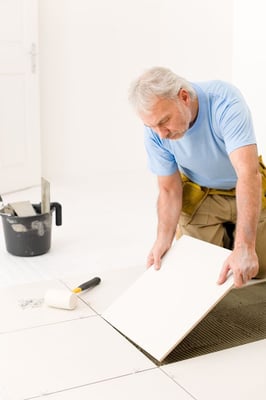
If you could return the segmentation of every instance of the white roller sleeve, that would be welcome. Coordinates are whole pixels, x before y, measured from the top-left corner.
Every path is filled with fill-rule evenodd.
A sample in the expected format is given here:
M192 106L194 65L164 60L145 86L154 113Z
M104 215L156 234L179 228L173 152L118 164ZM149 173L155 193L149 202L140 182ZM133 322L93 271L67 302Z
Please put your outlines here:
M70 310L75 308L77 304L78 297L73 293L67 290L61 290L51 289L46 292L44 299L45 302L48 306L57 308L68 309Z

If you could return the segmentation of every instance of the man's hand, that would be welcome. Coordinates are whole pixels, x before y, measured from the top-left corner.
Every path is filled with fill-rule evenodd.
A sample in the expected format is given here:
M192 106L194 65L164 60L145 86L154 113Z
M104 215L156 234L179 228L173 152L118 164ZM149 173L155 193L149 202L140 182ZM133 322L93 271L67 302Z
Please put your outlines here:
M234 150L230 155L230 159L237 175L236 194L237 216L237 220L234 245L234 249L225 262L219 278L218 283L222 284L226 279L227 274L230 269L233 273L235 286L240 287L244 285L247 281L256 276L259 270L258 259L255 250L256 236L257 228L261 207L261 175L259 171L259 167L257 149L256 145L247 145Z
M182 194L183 188L180 174L177 170L175 173L169 176L158 176L159 194L157 205L158 221L157 234L157 238L148 256L146 265L148 268L153 265L156 270L160 269L161 265L161 259L171 246L174 237L176 232L177 226L182 205Z
M235 287L239 288L245 284L251 279L257 275L259 270L258 258L256 252L249 250L245 247L239 248L234 249L230 255L224 263L217 283L222 285L226 281L228 272L231 270L233 274Z
M168 251L171 246L171 243L169 246L169 243L165 242L160 242L157 240L154 244L148 256L146 265L147 267L148 268L153 265L156 270L159 270L161 266L161 260L164 254Z

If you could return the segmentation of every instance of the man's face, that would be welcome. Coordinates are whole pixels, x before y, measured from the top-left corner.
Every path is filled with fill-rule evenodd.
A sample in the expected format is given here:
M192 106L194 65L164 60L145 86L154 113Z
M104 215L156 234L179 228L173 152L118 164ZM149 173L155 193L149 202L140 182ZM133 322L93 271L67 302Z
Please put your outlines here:
M140 113L140 116L145 125L152 128L159 136L162 139L167 139L176 140L182 138L188 129L192 120L191 101L190 97L185 90L181 89L177 96L176 100L162 98L158 98L158 100L153 106L151 111L147 113Z

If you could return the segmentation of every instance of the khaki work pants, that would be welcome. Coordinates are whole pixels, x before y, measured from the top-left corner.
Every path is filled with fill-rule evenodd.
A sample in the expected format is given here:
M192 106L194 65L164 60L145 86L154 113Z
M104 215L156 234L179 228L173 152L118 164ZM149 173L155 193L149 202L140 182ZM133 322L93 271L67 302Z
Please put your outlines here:
M182 212L180 217L179 224L180 233L224 247L228 248L232 248L234 234L234 230L236 222L236 201L234 196L217 195L208 195L202 202L196 211L192 216ZM256 250L259 260L259 273L256 278L261 278L266 277L266 209L262 209L257 231Z

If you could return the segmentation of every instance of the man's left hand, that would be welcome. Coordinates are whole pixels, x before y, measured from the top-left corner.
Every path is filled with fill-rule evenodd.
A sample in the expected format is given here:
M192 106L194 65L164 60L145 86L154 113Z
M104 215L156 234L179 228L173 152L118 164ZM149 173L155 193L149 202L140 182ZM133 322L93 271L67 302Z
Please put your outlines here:
M217 282L218 284L222 284L226 281L228 273L231 270L233 274L235 287L239 288L246 284L247 282L258 274L259 268L257 253L253 250L249 250L244 247L242 248L238 248L234 249L230 255L226 260L223 265L222 269Z

